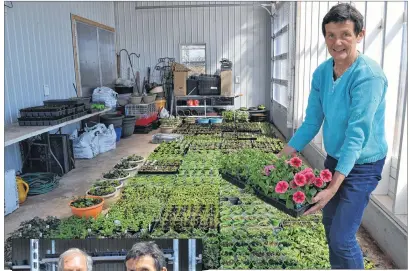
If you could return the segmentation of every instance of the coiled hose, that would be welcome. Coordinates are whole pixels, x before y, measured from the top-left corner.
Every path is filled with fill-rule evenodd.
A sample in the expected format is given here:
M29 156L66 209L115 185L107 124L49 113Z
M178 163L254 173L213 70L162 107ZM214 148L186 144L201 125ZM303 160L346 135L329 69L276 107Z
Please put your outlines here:
M54 173L28 173L20 176L29 186L29 190L28 195L31 196L48 193L49 192L53 190L59 184L59 180L60 178Z

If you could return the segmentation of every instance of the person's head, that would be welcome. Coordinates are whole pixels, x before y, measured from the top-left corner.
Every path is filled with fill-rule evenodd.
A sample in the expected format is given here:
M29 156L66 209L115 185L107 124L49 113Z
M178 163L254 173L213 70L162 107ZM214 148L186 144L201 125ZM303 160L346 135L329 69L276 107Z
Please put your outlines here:
M92 271L93 262L91 257L83 251L79 249L75 248L71 248L60 255L59 260L58 267L58 271Z
M132 248L128 252L125 261L127 271L167 271L166 267L165 258L164 254L158 246L153 242L141 242L134 244Z
M325 16L322 22L322 30L329 53L336 60L341 61L345 60L348 61L354 59L356 55L356 45L361 42L365 34L363 16L355 7L347 3L342 3L332 7L328 13Z

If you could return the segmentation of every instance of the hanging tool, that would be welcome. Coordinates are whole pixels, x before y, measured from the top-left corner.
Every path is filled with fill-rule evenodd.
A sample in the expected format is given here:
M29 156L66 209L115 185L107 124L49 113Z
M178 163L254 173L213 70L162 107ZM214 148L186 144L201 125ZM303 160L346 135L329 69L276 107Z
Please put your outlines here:
M151 69L152 68L148 67L147 72L147 81L144 85L145 91L148 93L151 87L150 82L150 77Z
M141 91L140 88L140 74L138 70L136 73L136 77L135 75L136 79L135 81L136 85L136 90L138 94L138 95L143 94L139 92Z
M126 49L121 49L117 55L117 57L119 57L120 59L121 52L124 51L126 52L129 62L131 68L132 74L134 78L134 82L136 79L136 78L133 66L131 59L132 54L133 55L137 57L138 59L140 58L140 54L131 53L130 55Z

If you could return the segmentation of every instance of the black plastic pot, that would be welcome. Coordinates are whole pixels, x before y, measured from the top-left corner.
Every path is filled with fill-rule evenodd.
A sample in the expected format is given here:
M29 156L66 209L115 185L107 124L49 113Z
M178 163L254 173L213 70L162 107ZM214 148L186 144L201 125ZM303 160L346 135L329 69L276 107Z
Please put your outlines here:
M229 200L231 204L236 205L242 204L241 203L238 197L228 197L228 201Z
M123 123L124 116L123 115L113 114L105 114L100 116L100 122L104 124L108 127L111 124L115 125L114 126L114 128L121 128Z
M123 138L131 136L134 132L135 126L136 116L127 116L125 117L124 117L122 125L122 136Z

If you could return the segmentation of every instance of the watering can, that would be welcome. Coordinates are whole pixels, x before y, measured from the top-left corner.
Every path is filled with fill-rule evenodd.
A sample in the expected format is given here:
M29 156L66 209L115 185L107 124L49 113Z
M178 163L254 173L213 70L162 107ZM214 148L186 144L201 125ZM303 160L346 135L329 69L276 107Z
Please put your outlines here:
M19 202L20 204L24 203L27 197L27 195L29 191L29 186L22 178L17 176L16 179L17 189L18 187Z

